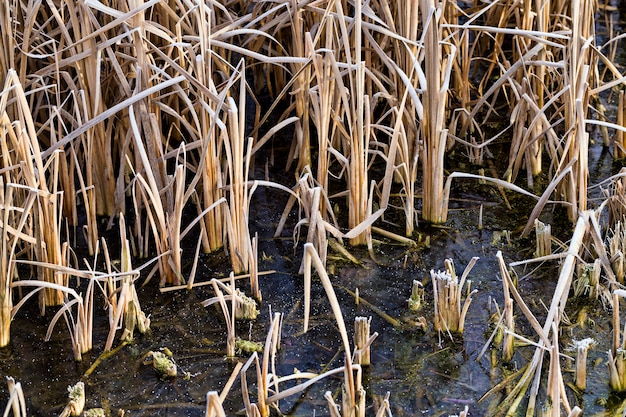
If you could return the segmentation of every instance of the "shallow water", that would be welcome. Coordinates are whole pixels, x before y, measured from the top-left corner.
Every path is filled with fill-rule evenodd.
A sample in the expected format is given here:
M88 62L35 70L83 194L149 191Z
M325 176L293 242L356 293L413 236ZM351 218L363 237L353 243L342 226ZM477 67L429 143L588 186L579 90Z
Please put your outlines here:
M509 211L493 187L473 185L466 191L459 185L448 225L438 228L421 225L419 232L431 238L430 247L407 248L387 241L376 244L377 264L361 248L352 251L364 264L358 267L343 261L329 261L329 269L350 335L355 316L372 317L371 330L380 333L371 350L373 364L364 370L363 380L367 393L368 416L388 391L394 416L457 414L467 405L473 415L488 415L488 410L502 398L498 395L476 402L507 373L524 364L534 351L530 348L519 348L513 362L505 367L490 365L491 354L500 357L496 346L477 363L476 358L490 334L489 320L493 311L490 298L502 305L501 285L495 254L500 249L508 261L530 257L535 243L530 239L518 239L520 225L524 224L528 201L509 195L516 209ZM14 322L11 347L1 350L0 374L13 376L23 385L31 415L58 416L67 401L66 387L82 379L86 385L88 407L102 406L114 412L123 408L129 416L203 416L207 390L221 391L238 361L248 360L246 353L235 359L226 359L223 315L214 307L202 308L199 302L214 295L207 287L175 293L159 293L152 282L138 292L144 310L151 315L152 330L101 363L89 377L82 376L102 351L107 330L101 299L97 304L94 349L79 363L74 362L66 328L59 322L50 342L43 342L50 315L42 318L33 304L19 313ZM302 334L303 279L298 272L302 247L293 248L292 238L271 238L284 201L275 190L258 189L253 199L253 224L260 237L260 270L277 270L274 274L261 277L260 283L264 301L257 321L237 323L237 336L264 342L271 311L284 313L281 347L276 363L277 375L288 375L297 370L317 373L343 365L343 349L329 305L320 283L314 282L311 323L308 333ZM439 335L432 328L433 308L429 269L443 269L444 258L452 258L459 274L473 256L481 257L469 276L478 291L468 313L464 336ZM287 415L328 415L324 394L329 389L337 398L342 381L333 376L280 403L280 410ZM540 318L543 313L542 303L548 306L559 265L551 263L534 272L520 270L520 291ZM584 396L571 399L591 413L604 410L595 403L609 397L606 366L602 363L590 368L589 387ZM180 376L165 380L159 377L151 366L143 364L144 354L165 347L170 348L179 367L179 375L190 372L189 381ZM595 318L597 326L572 327L571 337L580 339L590 334L603 334L598 347L589 354L589 364L606 359L609 312ZM196 283L225 275L227 259L222 254L202 256ZM413 280L420 280L426 285L426 300L419 313L408 313L407 302ZM244 408L238 379L223 404L230 416ZM517 331L532 339L537 338L519 314ZM479 202L484 205L484 228L476 228ZM421 314L429 324L425 332L412 325ZM402 325L395 328L379 311L401 321ZM352 294L357 288L363 301L357 305ZM254 398L254 371L248 373ZM548 222L552 215L549 211L543 216ZM565 373L569 382L574 374Z
M368 415L373 415L381 400L389 391L393 416L446 415L459 413L468 404L471 416L486 415L503 397L498 393L478 403L480 398L507 375L527 363L535 348L518 347L514 360L505 366L491 366L491 358L499 358L499 347L493 346L480 361L475 360L491 334L490 319L494 311L492 299L502 306L502 288L495 254L500 249L507 261L531 258L535 241L518 238L533 200L506 193L513 210L507 209L496 187L461 180L454 185L449 222L440 228L421 224L418 233L430 237L430 247L407 248L387 240L376 244L377 264L361 249L351 250L364 264L358 267L345 261L329 261L329 269L350 335L355 316L372 317L371 330L380 334L371 347L372 365L364 369L363 380L367 395ZM151 333L136 336L135 341L101 363L90 376L82 376L102 352L108 328L101 298L97 301L94 349L79 364L74 361L66 325L59 321L50 342L43 342L51 314L41 317L33 302L19 312L12 325L11 346L0 350L0 375L13 377L22 384L31 416L58 416L67 402L67 386L82 380L86 385L88 407L105 407L115 415L120 408L130 416L204 416L206 391L221 391L238 361L247 361L246 353L234 359L225 358L224 318L215 307L201 308L200 302L214 295L208 286L163 295L154 288L156 281L139 290L142 307L151 316ZM314 282L310 330L303 335L303 279L298 273L303 246L294 247L289 229L278 239L272 239L286 197L274 189L258 188L253 196L251 229L259 234L260 271L275 270L274 274L261 277L260 285L264 300L257 321L237 323L237 336L264 342L271 312L284 313L281 346L276 363L276 373L285 376L298 371L319 373L343 365L343 352L335 321L320 283ZM593 321L562 328L562 341L594 336L599 344L589 353L588 387L582 396L570 393L570 404L581 406L589 416L614 408L623 399L610 393L605 359L611 341L610 313L596 304L581 302L566 311L574 322L578 311L584 305ZM444 258L452 258L459 273L474 256L481 257L469 276L477 293L467 315L465 334L452 339L432 329L433 305L429 271L443 269ZM520 292L541 322L559 271L557 262L543 264L539 269L517 268ZM341 378L331 377L280 403L280 411L289 416L329 415L323 395L328 390L339 399ZM188 371L190 378L161 379L143 360L146 353L166 347L172 351L181 375ZM596 183L619 170L597 136L590 150L591 183ZM222 253L201 256L196 283L227 275L228 260ZM407 304L413 280L424 281L427 296L419 313L408 313ZM546 209L541 217L544 222L555 225L560 238L567 241L570 230L562 223L563 211ZM244 408L238 378L223 404L229 416ZM517 331L534 341L536 335L517 310ZM566 384L574 379L569 362L562 360ZM425 316L428 326L425 332L414 327L416 317ZM483 229L477 229L479 206L484 208ZM395 328L379 311L403 323ZM255 402L253 370L247 372ZM357 288L363 301L357 305L352 294ZM6 392L0 393L0 404L6 403ZM286 175L277 166L272 174ZM263 178L262 168L257 168L256 177ZM193 247L186 247L186 254L193 254Z

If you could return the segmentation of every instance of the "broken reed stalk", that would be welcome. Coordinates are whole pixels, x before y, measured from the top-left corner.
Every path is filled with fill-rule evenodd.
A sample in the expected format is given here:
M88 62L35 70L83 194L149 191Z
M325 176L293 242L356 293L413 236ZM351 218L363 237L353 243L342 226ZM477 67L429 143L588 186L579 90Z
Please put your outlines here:
M456 274L452 259L445 259L445 271L438 271L430 270L431 278L433 285L435 308L434 327L439 332L454 332L463 333L465 317L473 296L478 290L471 291L471 281L467 280L467 285L465 285L467 276L479 258L474 256L470 261L464 271L460 280ZM462 293L466 289L465 301L461 306Z
M226 414L223 408L222 403L218 394L217 391L209 391L206 395L206 400L207 404L206 406L205 417L226 417Z
M120 263L120 276L114 279L108 276L106 284L103 288L104 295L109 305L109 333L105 345L105 352L110 351L113 345L115 335L118 328L123 328L123 333L120 340L132 340L135 328L142 334L148 331L150 324L150 320L142 310L139 301L134 282L139 277L139 272L132 267L131 251L129 239L127 237L125 219L124 215L120 213L119 218L119 227L121 244ZM105 249L105 255L108 256L108 251Z
M327 234L327 224L325 217L332 217L336 224L333 213L322 213L323 206L330 210L330 204L327 196L321 186L315 186L314 180L309 167L305 167L304 172L297 185L297 193L300 197L299 201L301 210L304 212L304 217L300 219L294 228L294 236L299 236L301 227L306 224L307 230L306 242L313 244L325 268L329 242ZM286 217L288 213L287 208L291 208L292 204L288 204L281 219L281 223L277 229L277 233L282 227L283 221ZM303 260L300 267L299 274L303 274ZM290 203L295 201L295 197L291 196Z
M8 345L10 341L10 327L12 319L13 300L12 281L16 277L15 260L19 242L23 240L27 241L31 238L23 232L35 201L37 194L34 190L29 191L21 207L14 207L14 186L10 184L4 184L4 176L0 176L0 221L4 226L0 228L0 348Z
M408 306L409 310L415 312L419 310L424 297L424 286L420 281L414 280L412 286L411 295L408 301Z
M73 386L68 386L68 403L60 415L60 417L77 416L82 415L85 407L85 387L83 382L80 381Z
M575 351L576 355L575 366L575 381L576 387L582 391L586 390L587 370L587 356L590 349L596 345L596 341L591 338L587 338L580 340L574 340L569 349Z
M563 261L559 276L543 328L524 302L515 288L510 284L509 288L516 302L540 338L539 344L529 364L515 386L501 402L493 413L495 415L502 415L507 413L514 413L522 399L526 397L528 389L532 383L527 410L527 414L534 415L541 378L541 366L545 350L551 350L552 343L547 336L554 326L558 329L559 325L571 286L577 260L582 249L589 225L589 216L596 215L591 211L584 211L578 220L568 248L567 255ZM563 392L560 393L562 402L565 406L569 403Z
M354 335L355 347L355 358L354 362L357 364L366 365L370 365L370 350L368 342L370 338L370 330L371 318L362 317L355 317L355 321L354 325L355 329Z
M507 269L507 266L503 258L501 251L498 251L496 255L499 265L502 278L503 287L504 305L503 313L504 317L504 326L507 331L504 332L502 343L502 354L504 362L508 362L512 360L514 353L514 339L515 325L513 311L513 300L510 295L509 285L513 282Z
M613 338L612 349L608 351L609 384L612 390L619 392L626 391L626 327L622 333L619 313L620 307L619 308L620 298L626 297L626 291L621 289L613 291Z
M608 253L611 263L612 269L618 282L623 284L625 275L625 258L624 260L626 249L626 229L622 221L617 221L612 229L611 228L607 234L607 241Z
M7 376L6 378L9 395L6 407L4 411L4 416L8 416L10 411L12 411L14 417L27 417L25 399L23 391L20 382L15 382L14 378Z
M557 417L560 415L561 401L562 401L568 415L571 410L567 402L567 397L560 394L565 392L565 387L563 381L559 359L558 334L557 328L555 323L553 323L552 330L552 345L549 350L550 354L550 364L548 372L547 394L547 398L541 411L541 415Z
M343 416L354 416L359 417L364 415L365 393L361 384L361 369L360 365L353 365L347 332L341 309L329 277L314 247L311 243L304 244L304 280L305 294L304 307L305 311L304 320L304 333L308 330L310 306L311 279L312 267L314 267L321 281L328 298L337 323L345 352L344 377L344 393L342 405Z
M608 208L609 219L608 224L609 229L615 229L618 223L626 220L626 186L623 178L626 174L626 168L622 168L617 174L609 178L605 183L609 183L607 188L600 188L605 199L604 201ZM613 236L616 236L615 230L613 230Z
M535 257L540 257L549 255L552 253L551 246L551 227L549 224L547 225L535 218L536 245Z
M223 296L225 301L231 301L235 305L234 310L236 319L252 320L256 319L259 313L255 299L247 296L240 290L226 285L217 279L215 282L227 295ZM206 307L220 301L220 297L218 296L206 300L201 303L202 307Z
M578 268L578 277L574 282L574 296L576 297L585 296L591 299L598 299L598 297L601 293L600 286L600 279L602 271L602 262L598 257L593 264L581 263Z
M226 299L220 287L219 281L214 278L211 281L213 288L218 298L221 310L224 317L227 329L227 336L226 351L227 357L234 357L236 352L235 351L236 340L235 333L235 306L236 302L232 299L230 312L227 305ZM234 279L234 273L231 271L230 278L230 285L233 290L235 288Z
M341 417L339 407L333 398L332 395L330 391L326 391L324 395L324 397L327 401L327 403L329 408L330 416L333 417Z

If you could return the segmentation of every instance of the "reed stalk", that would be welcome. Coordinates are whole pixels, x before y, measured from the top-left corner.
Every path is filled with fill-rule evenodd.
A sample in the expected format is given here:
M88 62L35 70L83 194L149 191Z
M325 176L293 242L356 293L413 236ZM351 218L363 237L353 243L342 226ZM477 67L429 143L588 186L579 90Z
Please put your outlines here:
M247 415L254 415L264 417L268 417L270 412L270 405L275 404L278 408L278 402L283 395L279 392L279 380L275 379L275 357L280 346L281 313L275 313L271 320L270 327L266 340L262 363L259 363L258 355L256 351L252 353L245 365L241 368L240 375L242 387L242 393ZM249 398L246 374L246 372L254 361L256 368L258 403L252 403ZM271 383L276 393L271 398L269 395Z
M221 399L216 391L209 391L206 395L206 400L207 404L206 406L205 417L226 417L226 414L223 408Z
M36 191L30 191L24 201L24 206L19 208L14 206L14 186L4 183L4 177L0 176L0 282L0 348L8 345L10 341L10 329L12 318L13 301L12 282L16 275L15 261L16 251L21 240L29 240L30 237L23 232L37 195Z
M85 397L85 387L83 382L80 381L73 386L68 386L68 403L60 415L62 417L74 416L78 416L82 415L85 405L86 398Z
M414 280L412 286L411 295L408 301L408 307L410 311L417 311L420 309L424 296L424 289L423 285L420 281Z
M334 400L330 391L326 391L324 395L324 397L327 401L329 409L330 415L332 417L341 417L339 407Z
M342 406L343 416L353 416L360 417L364 416L365 410L365 392L361 384L361 369L360 365L353 365L348 337L342 313L330 280L326 271L319 257L311 243L305 243L304 248L305 265L304 272L305 297L304 304L305 313L304 318L304 331L307 332L308 328L310 305L310 292L312 267L314 267L321 281L331 305L339 330L345 352L344 373L344 380Z
M613 145L613 153L615 159L622 159L626 157L626 135L623 131L618 129L616 132L616 136ZM616 120L616 124L620 126L626 127L626 114L624 90L620 90L618 97L618 107Z
M370 330L371 318L361 317L360 316L355 318L354 326L355 326L354 338L355 344L355 363L362 365L370 365L370 350L368 342L370 338Z
M222 122L219 117L223 101L217 101L213 98L220 96L212 76L216 66L212 56L211 33L213 25L212 20L214 16L211 9L207 7L198 7L193 11L199 36L199 50L194 63L190 63L195 70L195 78L207 87L207 93L202 89L198 89L197 106L198 139L202 144L200 169L200 185L199 200L201 200L201 209L211 206L223 197L223 177L221 159L223 138L220 137L220 126ZM203 217L202 226L203 247L205 252L210 253L222 247L224 243L224 208L220 204ZM185 52L181 48L180 55L185 57Z
M457 332L462 334L464 329L464 323L466 315L472 300L472 296L478 291L476 290L471 291L471 281L465 279L479 258L474 257L466 267L460 279L456 274L452 259L445 259L445 271L437 271L431 270L431 276L434 292L435 308L434 327L439 332ZM461 302L464 290L466 291L465 300L462 306Z
M574 341L570 347L571 350L575 351L576 355L575 380L576 387L583 391L586 389L587 373L587 357L588 351L596 345L596 341L591 338L585 338L585 339Z
M28 415L26 412L26 402L24 394L20 382L15 382L13 377L8 376L6 377L9 396L4 412L4 416L8 416L10 411L13 413L13 417L27 417Z
M59 153L52 154L46 161L43 158L35 125L23 87L15 71L10 69L5 80L4 91L7 93L0 95L0 117L3 121L2 135L4 140L3 151L7 152L3 158L3 165L13 171L12 178L5 182L14 182L21 193L14 195L15 203L19 205L19 201L24 201L31 192L35 192L37 197L30 211L31 239L27 239L36 259L41 262L59 265L67 265L68 248L62 243L61 224L62 193L59 189ZM40 293L40 308L43 314L47 306L61 305L65 295L53 287L48 287ZM37 271L40 280L65 286L68 278L61 273L57 275L47 268L41 268ZM17 114L17 120L10 120L9 114ZM14 98L9 102L10 94Z
M574 0L569 10L571 14L571 35L566 48L567 54L564 77L564 87L569 88L564 95L564 122L567 132L563 155L559 166L565 166L569 161L576 160L574 164L573 175L566 177L559 187L559 191L570 204L568 208L569 219L575 223L579 212L587 209L587 183L588 173L587 158L589 139L589 135L585 130L589 93L590 74L592 62L591 49L595 9L594 2L587 0Z
M68 327L74 358L77 362L82 360L82 354L92 349L93 329L93 288L95 281L90 279L86 293L84 297L80 295L72 288L53 283L37 280L20 280L12 283L13 287L32 287L36 288L22 298L19 303L13 308L14 313L29 299L34 295L41 292L47 288L67 295L63 304L52 318L47 330L45 340L48 341L56 324L61 317L63 317ZM41 268L46 267L54 271L64 272L65 274L72 273L73 269L52 264L48 264L32 261L31 264ZM76 305L76 314L72 313L73 306Z
M315 126L318 147L316 181L325 193L329 193L329 174L333 136L336 136L337 129L333 120L333 108L337 108L340 104L340 96L336 88L337 84L333 72L337 65L330 48L334 32L334 22L329 18L326 22L326 47L329 51L311 53L313 69L312 74L315 78L315 87L309 89L309 100L311 107L311 119ZM314 46L310 34L307 35L308 49L313 50ZM320 211L323 215L328 208L323 201Z
M510 295L509 285L513 282L508 271L507 266L503 259L501 251L498 251L496 255L500 269L500 273L502 276L504 303L504 307L503 311L504 319L504 324L505 330L502 342L502 354L504 362L508 362L513 359L514 351L514 340L515 324L513 312L513 300Z
M535 257L540 257L549 255L552 253L551 244L551 226L545 224L537 219L535 219L536 246Z
M427 221L435 223L444 223L447 219L447 207L444 203L444 158L448 135L446 127L446 110L451 66L452 56L444 57L441 42L441 8L436 8L434 0L421 0L422 23L424 34L424 71L423 100L424 104L421 130L423 137L423 144L421 150L423 182L422 218Z
M116 332L118 328L123 328L123 332L121 336L121 340L132 340L134 336L134 330L136 329L142 334L147 332L150 327L150 318L142 311L134 283L140 273L132 267L131 251L129 239L127 237L125 218L121 213L119 219L119 227L121 244L120 265L120 276L115 280L107 276L104 292L108 303L109 313L109 331L105 346L105 353L111 350Z
M228 198L227 223L228 243L229 253L233 270L236 274L248 272L251 259L251 240L248 223L251 192L248 182L252 153L252 140L245 140L246 102L246 91L245 68L242 61L239 68L240 85L238 104L234 99L229 97L227 101L228 107L228 136L224 141L224 151L227 163L226 180Z
M231 307L229 310L226 303L226 299L217 280L212 278L211 282L214 290L218 298L221 310L225 320L227 330L226 357L234 357L236 353L235 321L235 301L231 299ZM234 275L231 271L230 278L230 284L231 288L235 288L234 281Z
M620 298L626 297L626 292L623 290L615 290L612 297L613 305L613 339L612 348L608 353L609 384L612 390L619 392L626 390L626 331L622 334L619 311Z

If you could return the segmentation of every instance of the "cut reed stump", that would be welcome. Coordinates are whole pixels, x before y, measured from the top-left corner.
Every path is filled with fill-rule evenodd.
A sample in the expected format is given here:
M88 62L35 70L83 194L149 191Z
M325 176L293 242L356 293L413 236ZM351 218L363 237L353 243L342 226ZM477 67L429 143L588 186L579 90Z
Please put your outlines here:
M436 331L455 332L463 333L464 328L464 320L473 296L477 291L470 291L471 281L468 280L466 285L466 278L478 259L474 257L467 266L460 280L456 274L452 259L445 259L445 271L441 271L435 272L431 269L431 278L433 283L435 307L435 312L434 323ZM461 307L462 292L465 286L466 290L465 301Z
M370 350L369 345L371 316L369 319L365 317L355 317L355 332L354 336L355 344L355 364L368 365L370 364Z
M607 363L609 371L609 384L612 390L619 392L626 391L626 327L622 334L619 312L619 301L620 297L626 297L626 290L615 290L613 293L613 344L612 349L608 351L608 361Z
M586 368L587 364L587 356L588 352L596 343L595 339L589 338L585 338L585 339L573 342L571 348L576 354L576 358L575 379L576 387L582 390L586 390L586 380L587 372Z
M551 227L549 224L547 225L535 218L536 246L535 257L539 257L546 256L551 254Z
M411 297L407 300L408 302L408 306L409 310L415 312L419 310L424 296L424 287L420 281L415 280L413 281Z

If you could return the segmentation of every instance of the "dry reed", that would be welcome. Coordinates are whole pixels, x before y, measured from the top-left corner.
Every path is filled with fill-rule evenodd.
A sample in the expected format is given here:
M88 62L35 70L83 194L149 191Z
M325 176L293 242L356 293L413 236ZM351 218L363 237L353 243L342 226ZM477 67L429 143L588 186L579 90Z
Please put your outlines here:
M6 377L9 396L4 412L4 416L8 416L11 411L14 417L27 417L26 408L26 402L24 394L20 382L15 382L14 378L8 376Z
M445 260L445 271L441 271L435 272L431 270L431 276L433 287L435 304L434 315L434 325L436 330L440 332L454 332L463 333L465 318L473 297L477 290L471 291L471 281L466 281L466 278L478 259L476 256L467 265L460 279L456 274L453 262L450 258ZM466 291L465 298L465 302L461 303L464 291Z
M193 226L200 225L200 243L207 253L225 246L235 273L250 271L253 295L260 300L257 261L258 240L251 239L250 213L252 193L260 183L252 181L255 156L266 150L273 160L273 136L285 127L294 127L287 167L297 158L295 194L278 229L282 229L296 200L302 213L294 228L297 239L303 225L308 227L301 272L305 273L305 330L309 319L311 266L316 268L330 301L346 352L344 371L346 392L343 416L364 414L359 366L353 366L340 308L325 270L328 235L373 248L371 236L377 221L398 206L391 200L399 196L405 236L413 236L417 222L418 183L422 185L422 217L431 222L446 222L452 178L477 177L457 171L444 183L446 152L458 144L464 145L471 163L481 164L490 156L489 147L511 133L506 179L513 182L524 168L530 188L534 177L547 166L550 181L530 216L525 235L551 198L564 201L571 222L584 222L598 236L599 227L585 210L587 206L589 124L615 129L614 156L624 157L624 100L622 91L614 124L598 106L597 121L588 116L590 105L600 93L623 83L624 77L611 61L619 40L609 40L608 59L594 43L593 25L598 5L592 1L485 2L468 9L454 1L438 4L432 0L310 3L286 2L180 2L136 1L105 3L89 0L83 4L40 2L0 7L0 80L5 84L0 97L0 238L0 347L9 343L11 316L34 294L40 294L42 312L49 305L61 305L49 329L63 316L69 327L76 358L91 347L94 287L102 288L109 310L109 332L104 350L110 350L118 328L124 328L123 339L132 338L135 327L144 332L149 324L134 287L139 271L131 267L131 254L156 259L161 286L183 283L182 241ZM505 355L510 360L513 332L511 295L531 322L543 346L505 404L510 406L534 379L529 409L532 414L539 383L537 368L546 349L551 355L553 413L558 413L560 378L556 332L569 288L582 233L577 226L544 327L540 327L517 293L499 254L504 289ZM612 231L607 255L598 237L594 242L598 256L593 269L577 276L576 293L598 294L601 266L612 286L624 280L623 189L618 176L606 194ZM457 279L450 261L444 281L432 276L436 297L435 323L438 330L461 331L472 293L460 304L467 270L457 288L449 284ZM213 282L229 331L228 353L233 355L235 316L257 317L257 308L231 285L221 286ZM107 273L97 272L95 258L90 272L70 268L70 225L82 229L90 256L104 248ZM114 273L104 241L100 245L98 216L119 216L122 245L121 270ZM269 372L265 350L258 405L246 404L248 414L269 415L268 405L285 393L269 395ZM275 100L262 120L254 93L265 88ZM42 281L16 280L16 262L24 261ZM537 230L537 257L550 254L550 238ZM13 307L14 287L37 287ZM491 139L485 125L497 118L508 118L510 127L498 125ZM78 295L72 276L89 279L86 294ZM123 215L134 211L133 232L128 238ZM223 415L215 394L210 395L211 414ZM189 222L184 213L193 203L198 216ZM346 208L349 214L335 219L332 207ZM271 342L277 344L277 324L272 320ZM617 370L620 347L611 352ZM253 74L255 87L247 85L246 73ZM599 78L598 61L604 62L605 73ZM278 104L286 104L282 115L275 114ZM354 356L373 340L367 337ZM328 400L332 412L340 413L333 401ZM510 183L509 189L530 193ZM132 194L134 207L125 207ZM270 115L277 123L267 128ZM383 161L384 175L377 171Z

